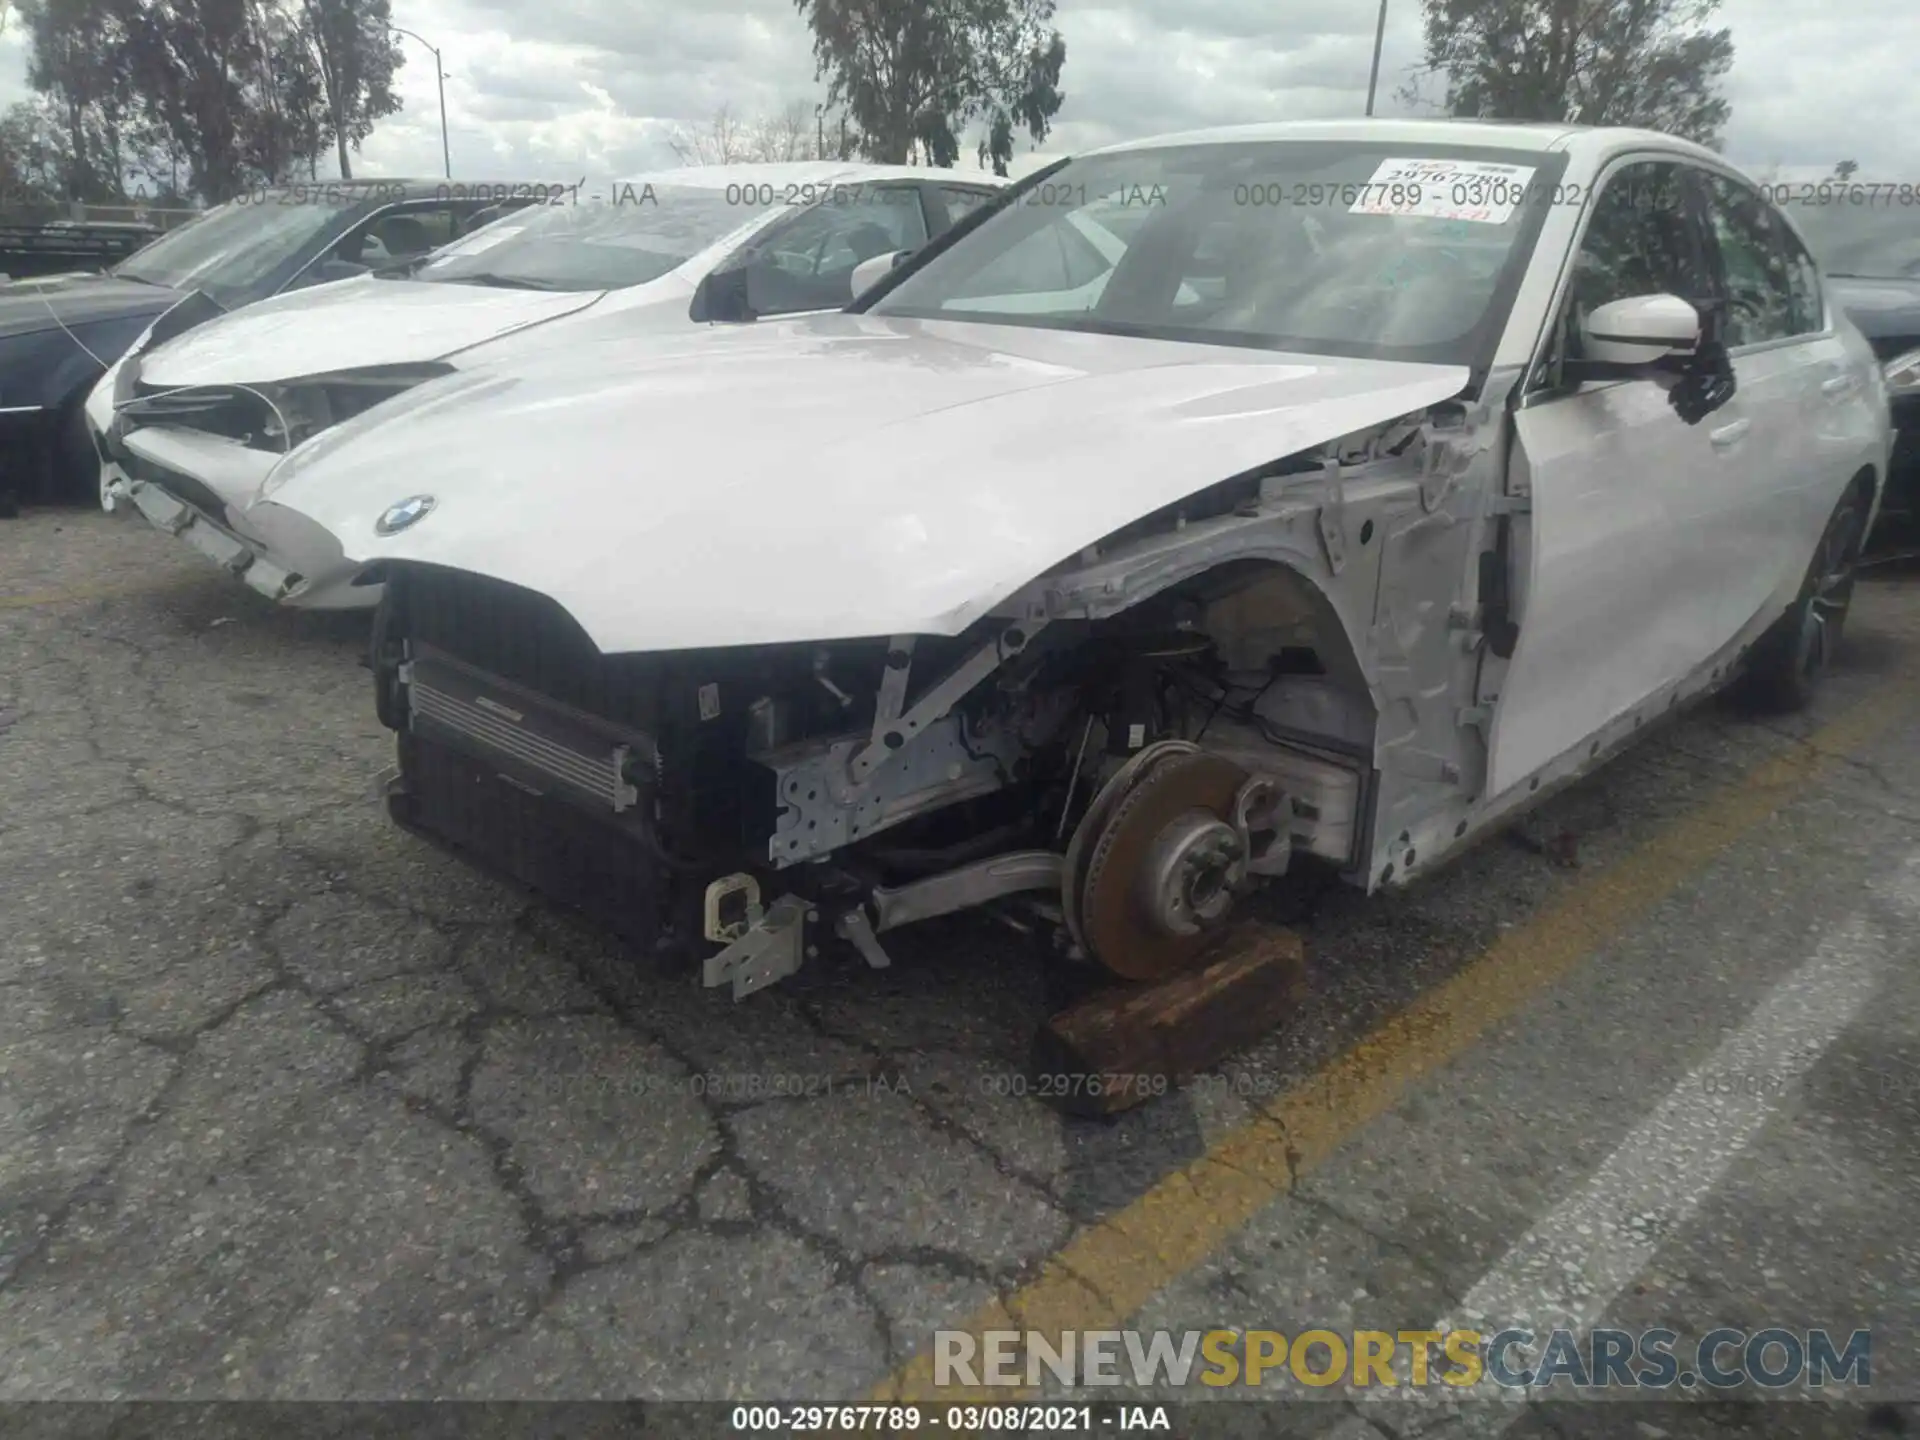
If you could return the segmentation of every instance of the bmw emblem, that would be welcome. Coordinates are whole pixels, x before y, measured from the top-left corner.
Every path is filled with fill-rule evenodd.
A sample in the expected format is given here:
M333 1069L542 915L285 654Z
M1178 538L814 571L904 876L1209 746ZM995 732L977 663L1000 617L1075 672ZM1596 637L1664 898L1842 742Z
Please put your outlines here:
M373 527L378 535L390 536L410 527L428 514L436 505L435 497L427 493L410 497L389 507L382 514Z

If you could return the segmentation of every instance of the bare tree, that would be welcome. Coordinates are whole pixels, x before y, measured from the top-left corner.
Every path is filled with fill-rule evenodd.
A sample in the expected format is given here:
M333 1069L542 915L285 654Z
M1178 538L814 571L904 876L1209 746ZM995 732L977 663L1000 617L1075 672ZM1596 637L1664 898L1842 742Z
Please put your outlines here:
M721 104L704 130L694 131L678 126L667 141L682 165L719 165L743 163L748 159L746 130L728 104Z
M776 114L760 118L750 129L748 148L753 160L768 162L804 161L818 158L812 108L803 101L792 101Z
M743 121L730 104L722 104L703 130L677 127L667 141L683 165L714 165L799 162L836 156L847 159L854 151L843 121L837 131L828 128L823 112L801 100L791 101L778 111Z

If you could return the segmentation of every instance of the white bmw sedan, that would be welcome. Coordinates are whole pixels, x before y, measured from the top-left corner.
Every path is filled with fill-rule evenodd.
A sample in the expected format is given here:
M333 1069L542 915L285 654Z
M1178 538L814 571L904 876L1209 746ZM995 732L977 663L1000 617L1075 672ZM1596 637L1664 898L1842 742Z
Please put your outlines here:
M1148 980L1193 965L1251 887L1322 865L1365 891L1403 884L1633 741L1658 716L1731 682L1768 708L1804 704L1833 651L1889 458L1888 394L1872 350L1837 311L1795 228L1717 154L1658 133L1388 120L1281 125L1164 136L1063 161L878 281L847 312L500 365L420 385L379 423L323 437L281 466L260 506L324 528L386 588L374 652L378 713L399 737L393 815L637 935L702 957L706 982L745 995L793 971L828 928L883 965L887 930L967 905L1022 903L1115 975Z
M293 293L214 319L168 342L142 346L103 378L87 402L88 419L104 458L101 500L110 511L124 502L228 567L265 595L302 608L363 608L378 603L378 590L355 586L322 535L252 522L247 509L275 464L316 436L435 376L540 350L577 346L601 331L625 338L698 325L839 308L852 299L851 274L862 261L913 251L983 205L1007 183L986 173L831 161L684 169L634 177L595 197L564 190L414 261L365 277ZM528 186L501 187L501 200L524 201Z

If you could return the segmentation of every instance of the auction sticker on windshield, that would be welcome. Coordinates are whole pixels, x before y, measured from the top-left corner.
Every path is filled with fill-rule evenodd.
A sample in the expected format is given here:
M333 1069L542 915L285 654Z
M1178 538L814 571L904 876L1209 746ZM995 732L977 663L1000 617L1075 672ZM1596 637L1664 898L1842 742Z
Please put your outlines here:
M1348 213L1414 217L1505 224L1525 195L1535 171L1534 167L1444 158L1390 158L1382 162Z

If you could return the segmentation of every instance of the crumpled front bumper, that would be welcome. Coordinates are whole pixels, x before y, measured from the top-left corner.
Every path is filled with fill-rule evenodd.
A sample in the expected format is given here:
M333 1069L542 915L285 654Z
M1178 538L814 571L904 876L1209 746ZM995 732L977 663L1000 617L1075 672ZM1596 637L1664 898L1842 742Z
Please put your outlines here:
M156 528L178 537L270 599L284 601L300 576L266 556L265 552L168 493L157 484L140 480L119 481L115 499L128 501Z
M380 603L381 586L353 584L361 568L346 559L336 538L314 522L276 505L246 503L279 457L215 436L160 425L111 435L103 445L102 504L112 510L127 502L159 530L180 538L270 600L301 609L368 609Z

